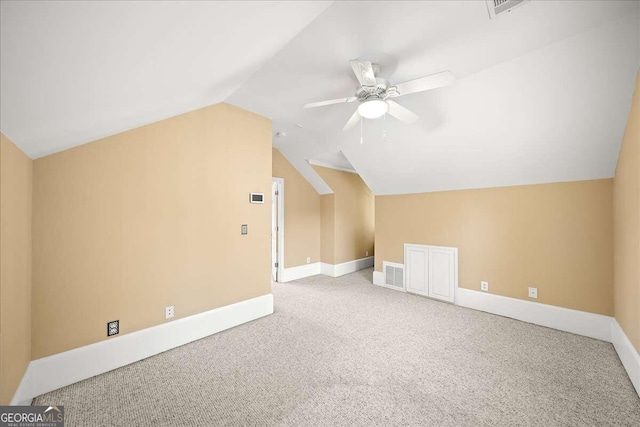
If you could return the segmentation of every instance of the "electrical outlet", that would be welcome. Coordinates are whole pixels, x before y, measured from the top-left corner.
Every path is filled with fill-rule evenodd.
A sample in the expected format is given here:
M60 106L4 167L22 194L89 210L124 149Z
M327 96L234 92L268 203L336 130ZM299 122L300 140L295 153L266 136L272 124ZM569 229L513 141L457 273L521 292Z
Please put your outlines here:
M311 258L309 257L308 258L307 256L306 261L308 265L311 261Z
M367 251L366 250L365 256L368 256L369 252Z
M111 336L116 335L119 333L119 320L114 320L116 321L111 321L107 323L107 336Z
M247 224L242 224L241 227L241 234L243 235L247 235L248 233L248 228Z
M538 298L538 291L536 287L529 287L528 290L528 296L531 298Z
M487 292L489 291L489 282L485 281L481 281L481 290Z
M173 318L174 316L174 306L167 306L165 309L165 317L166 319Z

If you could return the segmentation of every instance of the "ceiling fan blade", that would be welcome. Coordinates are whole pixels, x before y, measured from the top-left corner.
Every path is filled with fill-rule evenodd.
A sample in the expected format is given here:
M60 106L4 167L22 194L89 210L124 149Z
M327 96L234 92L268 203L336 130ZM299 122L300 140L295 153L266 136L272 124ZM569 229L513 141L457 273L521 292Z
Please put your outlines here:
M388 108L389 106L387 113L400 121L404 123L412 123L416 122L420 117L409 110L397 103L391 100L387 100Z
M419 92L433 89L446 86L451 85L455 79L453 75L449 70L423 77L408 81L395 85L398 93L399 94L394 96L400 96Z
M330 100L311 103L306 104L302 107L306 109L311 108L329 105L343 103L348 103L353 102L357 100L357 97L346 97L348 98L343 98Z
M376 80L374 71L372 65L370 61L355 60L351 60L350 64L361 86L376 86Z
M345 131L355 126L361 119L360 115L359 114L357 109L346 124L343 129L343 131Z

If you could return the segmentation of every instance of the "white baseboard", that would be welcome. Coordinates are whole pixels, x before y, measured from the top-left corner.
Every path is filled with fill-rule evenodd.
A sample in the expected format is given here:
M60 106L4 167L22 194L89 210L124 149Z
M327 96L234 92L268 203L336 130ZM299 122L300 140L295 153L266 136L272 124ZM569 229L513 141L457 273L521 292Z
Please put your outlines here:
M334 275L334 266L333 264L323 263L325 262L321 263L321 274L326 275L332 277L337 277L335 276Z
M640 355L628 338L614 317L611 323L611 328L612 342L621 361L626 370L637 393L640 397Z
M284 269L282 281L281 279L280 282L287 282L315 275L321 274L333 277L337 277L357 271L365 268L372 267L374 262L374 256L364 258L335 265L331 264L318 262Z
M373 274L373 284L376 285L381 286L385 286L385 280L384 273L382 272L374 271Z
M321 263L319 262L314 263L306 264L294 267L286 268L283 271L283 275L282 280L278 280L281 282L287 282L316 275L321 274Z
M577 334L610 342L612 341L611 328L612 317L549 305L528 301L462 288L457 288L455 303L461 306L483 311L547 327Z
M371 267L374 265L374 256L368 257L339 264L335 264L321 263L321 274L323 274L332 277L337 277Z
M394 290L395 291L406 292L406 288L405 290L404 287L400 288L395 286L387 285L385 282L385 277L383 272L379 272L375 271L373 273L373 284L379 286Z
M156 326L32 361L29 365L11 402L14 405L30 402L32 398L51 391L109 371L242 324L273 313L274 307L272 294L265 295L169 322Z
M20 383L9 405L18 406L30 406L34 396L31 395L32 383L31 363L34 362L30 362L25 371L22 378Z

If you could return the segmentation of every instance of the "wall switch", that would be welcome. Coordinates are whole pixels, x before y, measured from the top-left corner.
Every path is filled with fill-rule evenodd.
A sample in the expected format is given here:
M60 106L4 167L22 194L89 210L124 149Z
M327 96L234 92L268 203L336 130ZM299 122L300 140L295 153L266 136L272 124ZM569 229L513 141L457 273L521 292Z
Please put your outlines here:
M311 261L311 258L309 257L307 257L306 261L308 265Z
M165 317L166 319L173 318L174 316L174 306L167 306L165 309Z
M481 290L484 291L488 292L489 290L489 283L486 281L481 281Z
M536 298L536 300L538 296L538 292L537 288L533 287L529 287L528 290L528 296L531 298Z
M248 233L248 226L246 224L242 224L241 227L241 234L243 235L247 235Z
M107 336L111 336L116 335L119 333L119 320L114 320L116 321L111 321L107 323Z

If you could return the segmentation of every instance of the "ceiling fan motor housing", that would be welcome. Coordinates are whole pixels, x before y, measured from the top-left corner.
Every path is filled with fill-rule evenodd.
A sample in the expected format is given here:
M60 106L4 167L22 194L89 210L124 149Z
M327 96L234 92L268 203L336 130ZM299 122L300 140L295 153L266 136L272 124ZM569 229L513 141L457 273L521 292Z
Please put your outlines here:
M380 99L384 99L387 97L386 95L390 85L388 81L382 78L376 77L376 86L359 86L356 90L356 96L360 102L375 98Z

